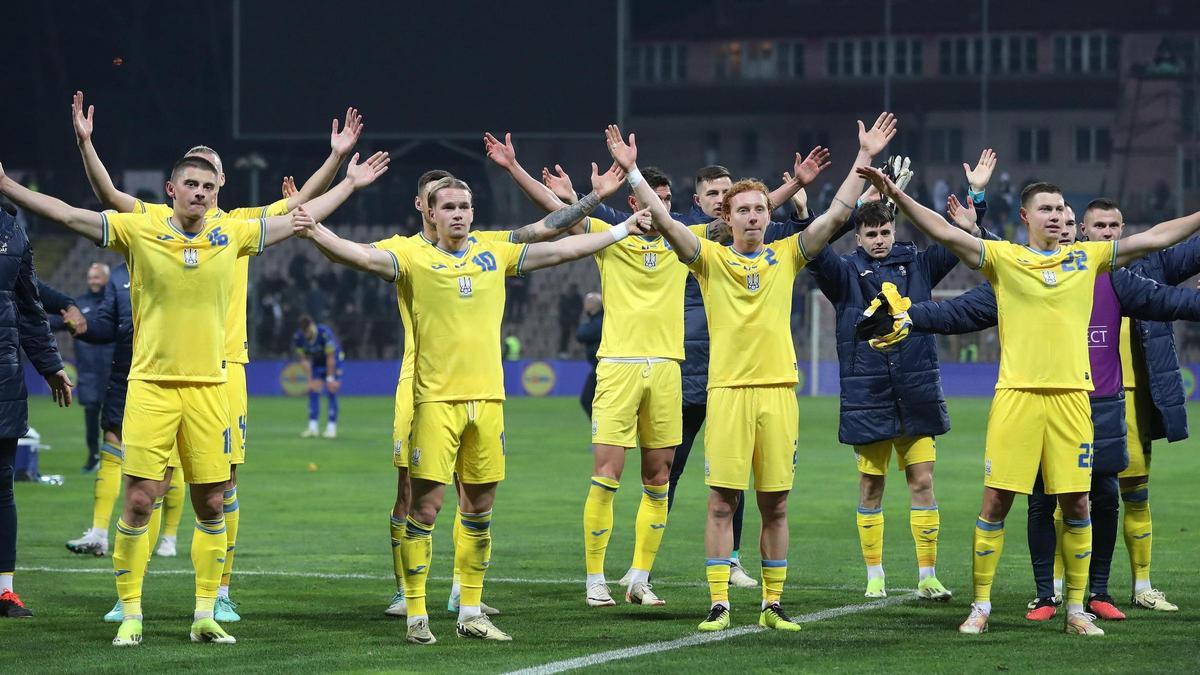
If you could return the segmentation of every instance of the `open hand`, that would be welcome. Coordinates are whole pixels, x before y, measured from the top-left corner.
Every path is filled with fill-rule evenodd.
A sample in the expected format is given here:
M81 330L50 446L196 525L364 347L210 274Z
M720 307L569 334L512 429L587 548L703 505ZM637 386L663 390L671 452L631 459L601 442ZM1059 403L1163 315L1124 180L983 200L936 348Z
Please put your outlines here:
M860 150L873 156L879 154L896 134L896 117L892 114L884 111L868 130L862 121L858 119L858 134L860 145Z
M870 182L882 196L893 198L899 193L899 190L893 181L879 169L869 166L857 168L856 173L859 177Z
M284 199L288 199L298 193L298 190L293 176L284 176L282 182L281 191Z
M795 153L794 178L802 188L810 184L820 173L831 165L829 149L817 145L804 159L799 153Z
M593 189L601 199L606 199L616 192L621 186L624 181L626 175L624 170L614 162L606 172L602 174L599 173L597 164L593 162L592 167L591 181Z
M84 113L83 100L84 94L80 91L76 91L73 97L72 106L72 119L78 144L82 144L90 140L94 127L93 122L94 106L88 106L86 114Z
M499 166L505 169L510 169L516 164L515 147L512 142L511 133L506 133L504 143L500 142L497 138L490 133L484 133L485 152L490 160Z
M959 201L955 195L951 193L947 200L947 214L953 224L969 234L976 235L979 229L977 224L978 218L972 200L968 199L965 208Z
M635 134L630 133L628 144L624 140L616 124L607 126L606 133L606 139L609 150L614 160L623 170L628 171L636 164L637 150Z
M543 167L542 172L542 179L544 184L557 196L567 204L573 203L577 200L571 180L559 164L555 164L555 173L551 173L547 168Z
M979 160L973 170L966 162L962 165L969 185L972 191L977 192L983 191L986 187L996 166L997 161L996 154L993 149L987 148L982 151Z
M346 111L344 124L340 132L336 117L332 121L331 138L330 143L332 151L343 158L350 153L360 136L364 127L362 117L356 108L350 107Z
M371 184L377 178L387 171L390 160L389 154L383 150L374 154L362 163L358 163L359 153L355 153L348 165L346 173L346 178L351 181L354 190L359 190Z

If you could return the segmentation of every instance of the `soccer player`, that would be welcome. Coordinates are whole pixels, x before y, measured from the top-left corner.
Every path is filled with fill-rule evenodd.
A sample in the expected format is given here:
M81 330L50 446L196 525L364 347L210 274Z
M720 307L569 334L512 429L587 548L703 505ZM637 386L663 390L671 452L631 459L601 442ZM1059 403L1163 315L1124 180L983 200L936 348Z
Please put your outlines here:
M231 477L224 494L228 547L216 611L218 621L233 622L241 620L235 604L228 596L241 516L237 488L237 466L244 463L248 408L244 366L248 361L246 314L249 265L248 257L235 260L235 273L225 331L225 350L228 367L227 395L230 405L230 427L232 431ZM228 212L222 211L217 204L220 188L226 183L222 160L215 150L202 145L190 149L186 155L200 157L214 164L218 171L217 191L208 218L225 216L242 219L282 215L326 191L365 128L361 116L356 108L348 108L341 129L336 119L331 121L330 154L321 166L294 195L263 207L238 208ZM171 207L165 204L147 204L117 189L100 159L92 142L94 127L94 105L84 110L83 93L76 91L72 104L73 124L88 180L101 203L122 213L152 213L163 219L171 216ZM180 464L174 452L168 466L174 468ZM367 162L381 160L378 153Z
M974 536L973 577L975 596L969 616L959 627L961 633L978 634L987 631L991 605L990 591L1004 541L1004 521L1016 493L1030 494L1040 465L1046 493L1057 495L1066 526L1062 538L1066 569L1066 633L1104 635L1083 605L1093 540L1087 497L1091 481L1093 433L1088 395L1095 387L1089 365L1086 337L1096 276L1180 241L1200 230L1200 214L1166 222L1121 242L1080 242L1064 247L1057 242L1064 224L1065 206L1060 188L1048 183L1034 183L1022 190L1020 214L1028 229L1029 246L979 240L955 228L946 228L940 215L916 203L878 170L866 167L859 172L896 203L917 227L983 273L995 288L1002 351L997 391L989 416L984 465L984 494ZM1053 339L1056 349L1047 351L1044 341Z
M921 598L948 602L952 593L936 578L936 564L940 516L933 488L935 437L949 431L950 422L941 386L935 339L932 335L913 336L888 353L877 351L855 337L864 310L886 281L896 285L900 293L916 302L930 300L932 290L959 262L949 250L936 244L922 251L912 242L898 242L893 208L881 201L871 201L857 208L856 250L843 256L826 247L807 266L822 292L834 306L841 385L838 441L853 446L860 480L856 522L867 575L866 598L886 597L883 551L885 521L882 505L886 476L893 451L907 481L910 498L910 528L915 544L919 578L917 589ZM974 170L964 165L973 192L981 196L995 166L995 152L985 148ZM973 224L968 229L978 236L981 230Z
M499 349L505 277L583 257L645 229L633 219L608 232L579 235L552 242L521 244L473 238L469 232L474 216L470 189L464 182L447 176L429 186L426 207L437 228L437 245L360 246L344 240L311 221L296 233L310 239L331 260L396 281L399 293L409 298L415 354L413 386L414 414L408 460L412 498L400 544L407 601L408 641L422 645L437 642L430 630L426 605L426 581L432 554L432 533L446 486L456 473L461 483L461 527L455 543L456 566L462 576L457 634L463 637L494 640L512 639L493 625L481 607L482 584L490 556L492 507L498 483L504 478L503 380ZM564 229L590 213L601 200L619 187L623 174L614 170L600 175L593 165L593 192L579 203L552 213L539 223L553 231Z
M767 188L755 179L734 182L722 201L721 212L733 234L731 248L701 238L673 218L636 167L637 149L633 134L626 144L615 124L606 130L610 153L627 174L639 200L650 205L656 228L663 233L681 261L687 263L701 285L712 340L707 407L722 413L707 420L705 436L705 477L710 489L705 537L711 612L698 629L712 632L730 627L728 590L732 544L732 515L753 468L762 528L760 538L763 596L759 624L775 630L798 631L800 626L789 619L779 604L787 571L787 498L794 478L798 439L796 394L797 367L790 327L792 289L795 277L849 216L863 181L852 171L837 192L833 206L803 232L767 245L762 235L771 218ZM895 134L895 117L884 112L868 131L859 121L859 149L853 168L865 167Z
M323 390L327 398L327 423L323 436L330 439L336 438L336 426L339 409L337 394L340 388L340 382L343 374L341 366L345 355L331 328L324 324L318 324L309 315L302 315L298 322L298 329L294 335L293 342L296 354L305 371L308 385L308 427L300 434L302 438L318 437L318 424L320 413L320 397Z
M28 190L0 172L0 191L17 205L138 262L130 271L134 345L124 432L125 499L112 554L117 588L123 607L123 619L114 646L137 646L142 640L142 581L149 556L148 523L176 442L197 518L191 553L196 573L196 607L190 635L193 641L232 643L236 641L212 618L226 552L223 492L229 479L232 437L226 388L225 323L234 283L237 257L254 254L292 234L291 216L260 217L257 221L208 216L218 189L218 169L202 157L186 156L173 166L165 189L174 202L172 215L100 213L74 208L57 199ZM326 216L356 190L370 184L387 169L388 157L382 153L362 164L353 157L344 180L328 193L309 202L313 212Z

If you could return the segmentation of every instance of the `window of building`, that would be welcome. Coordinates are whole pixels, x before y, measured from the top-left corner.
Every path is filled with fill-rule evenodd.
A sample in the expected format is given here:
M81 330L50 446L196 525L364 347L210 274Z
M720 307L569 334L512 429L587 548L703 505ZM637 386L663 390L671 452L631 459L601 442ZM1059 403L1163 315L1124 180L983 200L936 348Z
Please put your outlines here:
M929 162L961 163L963 156L963 132L961 128L931 128L928 133L929 147Z
M671 43L633 45L628 52L627 75L634 82L672 82L683 81L687 75L687 46L683 44Z
M939 41L939 72L944 75L977 75L982 73L985 65L990 74L1023 74L1037 72L1037 37L1025 35L998 35L985 40L978 38L949 38Z
M887 41L880 39L840 40L827 43L826 51L827 73L830 77L883 77L887 75L900 76L920 75L922 63L921 40L905 38L894 38L890 48Z
M1050 134L1049 129L1041 128L1019 128L1017 132L1018 137L1017 141L1018 161L1026 163L1047 163L1050 159Z
M1119 62L1120 41L1116 35L1090 34L1058 35L1054 40L1054 63L1055 71L1061 73L1113 73L1117 71Z
M1077 127L1075 131L1075 158L1077 162L1108 162L1111 157L1111 138L1109 129L1102 127Z

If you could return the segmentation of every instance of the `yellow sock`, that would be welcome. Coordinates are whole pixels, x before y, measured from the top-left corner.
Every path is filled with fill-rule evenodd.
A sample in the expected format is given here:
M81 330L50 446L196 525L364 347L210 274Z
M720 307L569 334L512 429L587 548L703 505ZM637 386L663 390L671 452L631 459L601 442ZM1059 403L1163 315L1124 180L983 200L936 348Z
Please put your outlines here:
M195 606L196 618L211 617L216 599L226 555L226 526L222 515L212 520L204 520L196 519L191 549L191 558L195 571Z
M1061 506L1056 506L1053 519L1056 537L1056 549L1054 557L1053 570L1053 579L1061 581L1064 577L1065 565L1063 541L1063 537L1065 530Z
M100 461L96 476L94 488L93 528L108 531L113 509L120 493L122 477L121 472L123 452L120 448L108 443L101 444Z
M136 618L142 615L141 600L144 577L149 554L148 526L134 527L126 525L120 517L117 522L112 558L118 596L122 604L125 618Z
M429 567L432 559L432 540L433 524L426 525L409 516L406 521L404 533L401 542L402 554L404 562L404 575L403 582L407 604L409 619L419 616L427 616L426 603L426 585Z
M490 560L492 541L490 529L492 514L490 510L480 514L461 513L458 538L455 543L455 566L460 572L460 606L479 606L481 602L483 582Z
M762 575L763 600L767 605L779 602L781 597L787 573L787 560L767 560L763 559L761 571Z
M404 562L402 540L405 528L405 520L392 515L390 519L390 526L391 546L394 572L396 583L396 587L398 591L403 591Z
M644 485L643 492L635 522L635 541L632 568L649 572L651 570L665 531L668 515L668 485ZM609 513L611 519L611 507Z
M237 485L224 491L223 507L226 530L226 547L220 585L228 587L230 583L233 563L236 551L236 543L240 517L240 511L237 492Z
M864 562L869 567L882 565L884 522L884 517L881 507L870 509L860 506L857 510L856 517L861 548Z
M1132 574L1135 585L1141 581L1145 587L1149 585L1152 547L1152 523L1151 512L1148 501L1148 484L1144 482L1136 485L1133 489L1121 492L1125 507L1123 522L1123 535L1129 556Z
M1062 555L1065 565L1065 602L1069 608L1076 606L1082 608L1088 583L1092 549L1092 528L1090 518L1075 520L1064 518L1065 529L1062 540Z
M708 582L711 602L729 604L729 596L730 560L726 558L706 559L706 575Z
M459 545L462 528L462 514L461 505L457 505L452 526L452 541L455 547ZM454 565L452 579L452 588L451 595L461 591L461 577L456 547L454 556Z
M167 537L176 537L182 516L185 495L187 491L181 469L173 472L171 483L164 499L162 536Z
M152 512L148 524L148 547L147 554L149 560L157 543L162 526L163 503L164 499L160 497L155 499Z
M938 541L940 529L940 515L937 504L927 507L910 507L910 527L914 541L918 567L927 567L931 568L936 566Z
M974 532L972 571L975 603L983 602L990 603L990 593L994 577L1003 548L1004 538L1004 521L991 522L979 517Z
M584 508L584 530L586 571L588 575L603 575L606 550L613 525L613 499L620 485L617 480L599 476L593 476Z

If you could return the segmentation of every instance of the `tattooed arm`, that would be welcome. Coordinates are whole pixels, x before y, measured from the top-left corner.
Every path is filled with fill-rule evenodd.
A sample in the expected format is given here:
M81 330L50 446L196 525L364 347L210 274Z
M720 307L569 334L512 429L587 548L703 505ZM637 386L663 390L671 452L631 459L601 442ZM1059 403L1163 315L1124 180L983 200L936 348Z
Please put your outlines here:
M512 243L534 243L554 238L582 224L583 220L599 206L602 201L616 192L624 180L624 172L615 164L603 174L599 173L597 165L592 163L592 179L593 191L572 205L563 207L549 214L545 218L514 231L511 237Z

